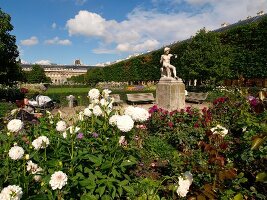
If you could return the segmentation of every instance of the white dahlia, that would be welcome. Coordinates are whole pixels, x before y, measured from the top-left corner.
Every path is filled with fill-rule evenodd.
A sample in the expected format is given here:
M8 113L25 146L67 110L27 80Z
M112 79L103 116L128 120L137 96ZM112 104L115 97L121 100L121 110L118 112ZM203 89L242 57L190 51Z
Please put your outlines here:
M149 112L146 109L138 107L135 107L134 110L134 112L130 115L134 121L139 122L143 122L147 120L148 120L149 116Z
M66 131L67 127L67 126L66 122L61 120L62 121L58 121L56 126L56 130L60 132L62 132Z
M45 136L41 136L39 137L32 142L33 147L37 150L46 148L50 143L48 138Z
M217 125L217 126L210 129L211 130L213 134L218 134L222 136L223 137L228 134L228 130L224 127L220 125Z
M117 120L119 116L120 115L112 115L109 119L109 124L113 126L115 126L117 124Z
M86 116L91 117L92 113L92 112L89 107L87 108L85 108L84 111L84 115Z
M100 94L99 90L94 88L95 89L91 89L88 93L88 95L91 100L96 99L98 99L100 95Z
M93 110L93 114L96 116L101 116L103 112L102 111L101 107L97 105L95 106L94 106Z
M53 174L52 175L50 180L49 183L53 190L59 189L63 189L61 188L67 184L67 182L68 178L66 174L61 171L58 171Z
M23 122L21 120L17 119L14 119L10 121L9 122L7 125L7 129L11 132L19 132L23 127Z
M21 199L23 194L22 189L22 188L16 185L10 185L4 188L3 189L0 194L0 199L3 200L19 200Z
M31 173L32 174L37 174L34 176L34 180L37 182L39 182L41 180L41 176L38 174L42 173L43 169L36 164L31 161L28 161L27 164L27 168L26 166L27 171Z
M9 151L9 157L13 160L18 160L22 158L24 154L24 150L23 148L18 146L16 146L12 147Z
M188 171L184 173L182 177L181 175L178 179L179 179L179 186L177 190L177 194L182 197L185 197L187 194L189 190L189 188L193 181L193 177L191 173L191 172Z
M130 116L128 115L121 115L123 116L118 116L117 121L117 125L118 129L122 131L123 132L127 132L131 130L134 126L134 122Z
M132 116L133 115L135 111L135 107L133 106L129 106L125 109L124 114L127 115Z

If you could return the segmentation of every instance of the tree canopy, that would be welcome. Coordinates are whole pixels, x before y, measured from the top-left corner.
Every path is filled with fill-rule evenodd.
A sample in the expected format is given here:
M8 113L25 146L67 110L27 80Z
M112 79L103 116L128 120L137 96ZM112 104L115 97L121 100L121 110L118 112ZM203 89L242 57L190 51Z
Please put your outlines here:
M23 75L21 67L17 64L16 60L19 55L16 44L16 40L15 36L14 36L9 33L13 30L13 27L10 21L11 21L11 17L7 14L3 12L0 7L0 84L6 84L11 85L15 83L15 82L23 79Z
M46 83L51 82L51 79L45 75L44 69L38 65L34 65L32 68L32 70L28 72L25 72L26 76L26 79L28 83Z

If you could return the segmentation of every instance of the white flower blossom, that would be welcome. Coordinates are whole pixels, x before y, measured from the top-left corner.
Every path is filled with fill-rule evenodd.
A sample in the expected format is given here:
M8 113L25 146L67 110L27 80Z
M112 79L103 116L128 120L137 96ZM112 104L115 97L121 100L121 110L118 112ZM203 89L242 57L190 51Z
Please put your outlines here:
M178 177L179 181L179 183L178 181L179 187L177 189L177 193L179 196L184 197L186 196L189 190L189 188L193 181L193 177L191 173L191 172L188 171L184 173L183 176Z
M134 122L130 116L128 115L121 115L123 116L118 116L117 121L117 125L118 129L122 131L123 132L127 132L131 130L134 126Z
M14 119L10 121L9 122L7 125L7 129L11 132L15 132L15 133L20 131L23 127L23 122L20 120L18 119Z
M56 130L60 132L62 132L66 131L67 127L67 126L66 122L61 120L62 121L58 121L56 126Z
M125 136L121 136L119 139L119 144L120 146L124 146L127 145L127 139L126 141Z
M96 116L101 116L103 114L102 110L100 106L96 105L97 106L94 106L93 110L93 114Z
M22 189L22 188L16 185L10 185L2 189L2 190L0 194L0 200L19 200L21 199L23 194Z
M127 115L132 116L133 115L135 111L135 107L133 106L129 106L125 109L124 114Z
M104 89L102 92L102 94L104 98L108 98L110 93L111 93L111 90L107 89Z
M88 95L91 100L96 99L98 99L100 95L100 94L99 90L94 88L95 89L91 89L88 93Z
M222 136L223 137L228 134L228 130L224 127L220 125L217 125L217 126L210 129L211 130L213 134L218 134Z
M11 110L11 114L12 116L18 113L19 111L18 107L17 109L15 109Z
M32 142L32 144L34 148L35 149L37 150L46 148L50 143L48 138L45 136L41 136L39 137Z
M84 112L82 111L80 111L78 115L78 120L80 121L84 121Z
M27 162L27 168L26 166L27 171L31 173L32 174L37 174L34 176L34 180L37 182L39 182L41 179L41 175L38 174L42 173L43 169L36 164L35 163L34 164L31 160Z
M84 115L86 116L91 117L92 113L92 112L89 107L87 108L85 108L84 111Z
M113 126L115 126L117 124L117 120L119 116L120 115L112 115L109 120L109 124Z
M134 121L139 122L143 122L148 120L149 116L150 116L148 111L147 110L143 108L136 107L135 106L134 111L131 116Z
M61 171L58 171L53 174L52 175L50 180L49 183L53 190L59 189L63 189L61 188L67 184L67 182L68 178L66 174Z
M103 106L107 106L109 103L106 99L102 98L100 101L100 105Z
M66 138L67 136L67 134L68 130L70 134L78 133L77 132L81 129L78 127L70 126L70 128L69 126L65 132L63 132L63 137Z
M13 160L18 160L22 158L24 154L24 149L22 147L18 146L16 146L12 147L9 151L9 157Z

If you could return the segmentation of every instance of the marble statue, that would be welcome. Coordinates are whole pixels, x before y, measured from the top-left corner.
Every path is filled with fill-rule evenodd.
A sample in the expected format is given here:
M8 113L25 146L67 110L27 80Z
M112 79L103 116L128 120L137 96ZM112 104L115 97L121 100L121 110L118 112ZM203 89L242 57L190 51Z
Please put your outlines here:
M170 54L169 51L170 53L170 49L169 47L165 47L164 49L164 53L165 54L161 55L160 63L162 63L162 66L160 70L161 70L161 77L172 77L172 73L175 79L179 79L178 78L176 74L176 70L175 66L171 65L170 62L171 57L174 56L176 59L177 57L177 55Z

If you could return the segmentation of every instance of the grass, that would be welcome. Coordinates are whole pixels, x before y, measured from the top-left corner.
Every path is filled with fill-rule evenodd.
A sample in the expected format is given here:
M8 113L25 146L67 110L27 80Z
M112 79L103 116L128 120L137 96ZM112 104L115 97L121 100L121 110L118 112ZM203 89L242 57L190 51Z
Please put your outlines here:
M44 94L50 96L48 95L55 94L64 94L68 95L73 94L73 95L78 94L83 94L81 93L87 94L89 90L89 88L87 87L79 87L81 88L76 87L62 88L63 87L53 88L52 87L48 89Z

